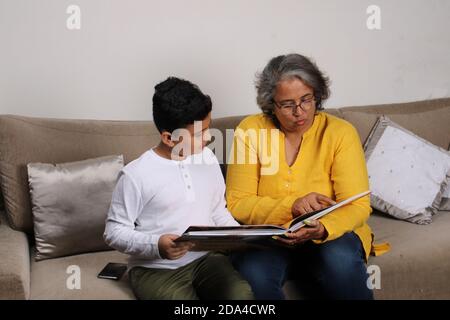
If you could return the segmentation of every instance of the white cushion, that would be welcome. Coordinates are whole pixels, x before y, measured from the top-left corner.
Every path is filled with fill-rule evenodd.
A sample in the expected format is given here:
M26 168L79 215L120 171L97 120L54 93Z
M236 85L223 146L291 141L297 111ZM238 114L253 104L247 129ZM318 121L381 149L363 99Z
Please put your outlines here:
M441 201L440 208L440 210L445 210L450 211L450 183L448 183L445 187L443 193L443 197ZM449 146L449 150L450 152L450 148Z
M433 214L437 212L446 186L450 181L450 153L445 150L430 143L398 125L385 116L381 116L374 127L365 145L365 151L371 191L371 204L374 208L387 213L397 218L420 224L429 224Z

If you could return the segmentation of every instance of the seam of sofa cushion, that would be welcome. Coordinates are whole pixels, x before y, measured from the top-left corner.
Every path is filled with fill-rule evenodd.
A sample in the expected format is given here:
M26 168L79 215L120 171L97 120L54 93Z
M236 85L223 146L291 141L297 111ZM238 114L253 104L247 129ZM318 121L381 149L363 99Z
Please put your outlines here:
M159 133L141 134L116 134L106 133L90 132L74 130L68 130L59 128L55 128L53 127L35 123L26 120L22 118L18 118L11 116L3 116L1 117L12 119L16 121L24 122L25 123L33 126L38 127L49 129L62 132L70 132L84 134L90 135L109 136L128 136L139 137L139 136L143 137L154 136L159 135ZM103 122L103 120L90 120L92 121L96 121ZM74 121L80 121L75 119L74 119ZM148 124L151 125L151 123ZM109 120L104 120L107 121Z
M443 98L442 99L424 100L395 103L381 104L371 105L349 106L339 108L343 112L359 112L373 114L378 114L380 110L366 110L369 109L376 109L391 108L394 110L411 104L416 105L422 104L426 106L433 106L429 109L426 108L422 109L418 109L414 111L408 110L407 114L412 113L410 114L432 111L450 107L450 98ZM395 114L403 114L407 113L403 111ZM386 111L382 111L382 113L386 113ZM437 103L436 106L432 104ZM439 105L440 102L443 105ZM446 102L449 104L444 104Z

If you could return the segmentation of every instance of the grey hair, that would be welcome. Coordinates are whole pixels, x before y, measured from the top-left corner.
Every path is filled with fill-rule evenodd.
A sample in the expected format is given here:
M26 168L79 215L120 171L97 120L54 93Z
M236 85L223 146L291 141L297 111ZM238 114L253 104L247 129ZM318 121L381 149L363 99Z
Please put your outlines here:
M275 57L271 59L262 72L257 73L255 84L257 91L257 102L263 113L274 119L274 96L277 84L281 81L290 78L295 77L301 80L313 89L314 95L316 102L316 110L323 110L322 104L330 95L329 85L330 81L328 77L323 74L312 60L300 54L289 54Z

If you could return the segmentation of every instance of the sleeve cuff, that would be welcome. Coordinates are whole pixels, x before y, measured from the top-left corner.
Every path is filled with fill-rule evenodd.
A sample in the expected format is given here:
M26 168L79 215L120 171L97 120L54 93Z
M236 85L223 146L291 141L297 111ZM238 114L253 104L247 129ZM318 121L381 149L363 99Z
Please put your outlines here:
M324 227L327 233L328 234L326 238L322 240L313 240L312 239L313 243L320 244L336 239L337 237L333 229L326 220L327 219L322 219L324 220L320 220L320 221Z
M150 241L151 251L157 259L163 259L160 254L159 249L159 241L160 235L154 235L150 236Z

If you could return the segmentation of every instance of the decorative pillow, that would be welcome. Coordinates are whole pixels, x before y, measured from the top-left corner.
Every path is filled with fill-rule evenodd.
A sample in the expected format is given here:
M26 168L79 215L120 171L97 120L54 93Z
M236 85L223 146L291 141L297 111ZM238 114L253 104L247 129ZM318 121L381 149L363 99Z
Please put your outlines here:
M110 249L103 240L103 234L105 226L105 221L118 175L124 164L123 155L114 155L80 161L60 164L31 163L27 165L33 217L34 229L36 244L36 260L40 260L86 252L100 251Z
M444 190L443 197L440 206L440 210L450 211L450 185L449 183L446 187L446 190Z
M445 150L430 143L398 125L385 116L381 116L374 127L364 146L371 190L371 205L377 209L400 219L419 224L428 224L432 222L432 216L439 208L445 186L450 182L450 154Z
M443 193L443 197L441 201L440 208L440 210L443 210L450 211L450 183L445 186ZM450 148L449 146L449 150L450 152Z

